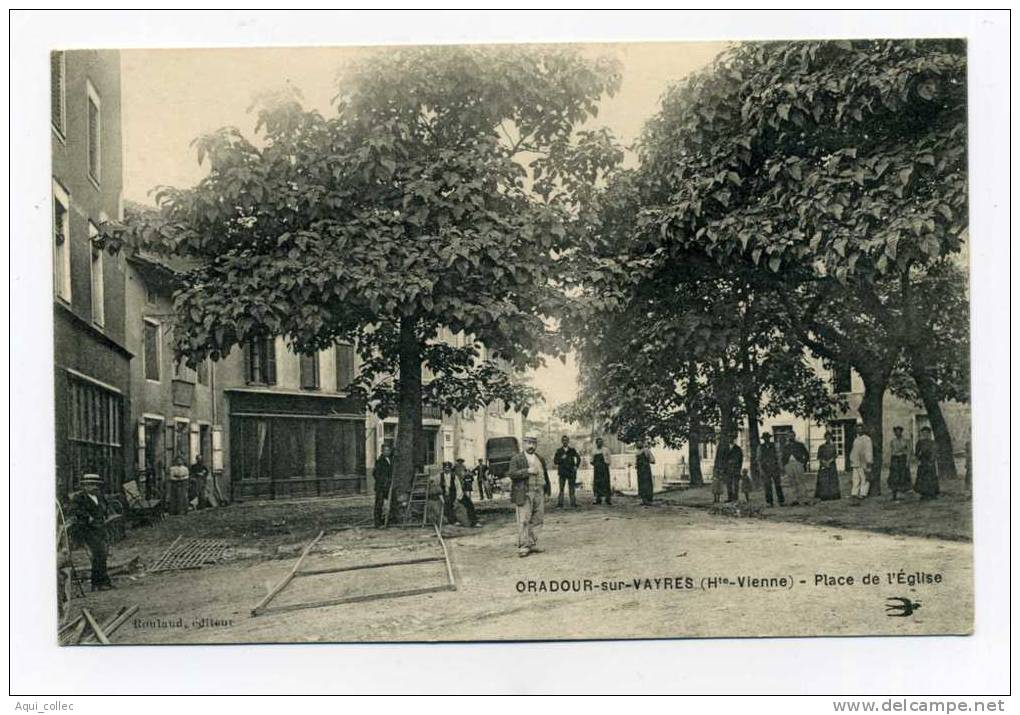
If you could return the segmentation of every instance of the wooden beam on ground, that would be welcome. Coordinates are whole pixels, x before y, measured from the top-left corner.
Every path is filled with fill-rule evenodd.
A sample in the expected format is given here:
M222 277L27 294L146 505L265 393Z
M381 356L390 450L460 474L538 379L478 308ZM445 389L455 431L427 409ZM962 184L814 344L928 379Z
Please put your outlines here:
M63 635L77 626L79 622L83 621L83 616L79 614L77 617L69 621L62 626L58 630L58 635Z
M291 570L283 580L266 595L262 601L253 608L251 612L252 616L256 616L263 609L293 580L301 564L315 544L323 537L325 531L321 531L304 549Z
M455 590L457 588L448 584L405 590L354 596L315 602L302 603L275 607L267 609L263 613L279 613L297 610L330 606L401 597Z
M76 645L80 643L87 624L87 623L83 616L78 622L77 626L73 632L69 642Z
M108 638L126 622L132 616L139 610L139 606L135 605L129 608L127 607L122 607L115 616L102 626L103 631ZM86 643L93 642L92 635L84 641Z
M96 636L102 644L107 645L110 643L106 635L101 628L94 617L89 610L83 608L82 613L91 628Z
M451 564L449 558L448 550L442 537L440 528L436 525L436 534L443 552L443 558L445 562L449 583L451 590L456 590L457 586L454 577Z
M441 561L445 558L441 556L428 557L358 565L315 569L311 569L297 572L294 576L299 577L322 575L336 573L368 569L381 568L403 565L407 565Z

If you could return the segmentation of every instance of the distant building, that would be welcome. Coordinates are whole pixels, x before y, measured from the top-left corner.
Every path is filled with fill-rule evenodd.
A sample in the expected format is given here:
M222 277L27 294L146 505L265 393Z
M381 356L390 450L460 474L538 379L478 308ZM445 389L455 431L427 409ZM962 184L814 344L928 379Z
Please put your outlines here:
M489 439L511 436L516 438L519 444L523 441L524 421L520 413L508 409L500 402L495 402L480 410L466 410L448 415L435 406L424 405L422 412L424 447L423 459L426 466L435 466L461 458L469 465L477 464L477 460L486 458L486 445ZM384 418L369 414L367 431L370 448L369 479L371 483L371 467L384 444L395 445L398 421L396 415L390 415ZM440 340L457 347L462 347L469 341L462 333L455 334L445 328L440 331ZM428 369L423 369L423 381L427 383L433 377ZM488 359L487 351L483 348L479 359Z
M103 221L121 218L122 166L120 60L117 51L82 50L51 53L51 108L54 344L56 484L59 498L78 488L82 474L91 472L103 475L105 491L114 492L133 471L128 450L132 439L128 421L131 395L130 366L132 354L125 341L125 257L108 253L97 241Z
M837 465L840 470L849 470L849 451L853 441L857 424L862 422L859 411L864 391L863 380L847 365L825 368L819 360L812 359L818 374L827 376L832 393L841 395L848 402L848 409L824 423L800 418L787 413L765 418L761 431L772 433L777 442L784 442L792 432L806 445L811 456L810 469L817 469L817 449L823 442L826 429L831 431L838 456ZM923 427L930 424L925 408L887 392L884 397L882 434L884 467L888 467L889 453L888 444L893 435L892 428L898 425L904 427L904 436L915 444ZM941 407L949 428L954 450L962 458L965 443L970 439L970 409L968 405L946 401Z
M178 456L191 465L198 454L213 474L220 475L223 471L221 412L217 411L215 365L208 361L193 369L175 361L172 336L173 314L172 294L181 282L165 258L129 251L127 257L126 293L127 311L126 343L135 357L131 363L130 443L134 445L133 457L134 473L142 493L150 497L160 496L174 458Z

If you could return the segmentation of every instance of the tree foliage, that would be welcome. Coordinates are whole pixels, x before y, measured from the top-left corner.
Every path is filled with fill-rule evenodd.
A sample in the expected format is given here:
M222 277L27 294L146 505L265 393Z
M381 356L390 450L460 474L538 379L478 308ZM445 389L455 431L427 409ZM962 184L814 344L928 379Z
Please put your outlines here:
M599 98L616 90L620 71L611 60L589 60L570 49L453 47L392 49L374 55L341 79L334 117L303 109L295 92L264 96L258 104L257 142L230 126L195 140L198 160L209 167L208 175L192 188L158 188L159 213L130 223L128 240L199 260L175 299L175 350L185 360L218 359L253 336L282 335L301 354L324 349L339 341L355 342L364 367L353 390L383 413L403 403L401 421L420 421L420 399L449 410L477 408L497 399L524 411L536 397L535 390L518 384L506 368L533 367L562 348L545 324L563 305L560 259L574 247L589 188L622 157L607 132L578 128L596 114ZM437 338L443 326L470 337L462 348L445 345ZM398 439L398 471L409 474L408 456ZM434 378L423 387L415 374L423 366Z

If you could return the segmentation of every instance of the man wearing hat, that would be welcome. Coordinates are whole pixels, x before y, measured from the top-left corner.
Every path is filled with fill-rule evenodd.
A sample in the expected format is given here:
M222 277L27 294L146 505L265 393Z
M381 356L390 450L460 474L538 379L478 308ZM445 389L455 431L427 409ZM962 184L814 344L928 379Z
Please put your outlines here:
M85 474L82 478L82 490L72 495L70 511L74 518L74 529L76 537L88 546L91 556L91 587L92 591L113 589L113 585L107 572L107 536L106 529L107 503L102 493L102 477L97 474Z
M510 461L508 473L511 480L511 500L515 507L518 530L518 556L523 557L543 551L537 544L540 531L544 521L544 497L552 491L544 459L536 453L537 436L530 434L525 437L525 451L516 453Z

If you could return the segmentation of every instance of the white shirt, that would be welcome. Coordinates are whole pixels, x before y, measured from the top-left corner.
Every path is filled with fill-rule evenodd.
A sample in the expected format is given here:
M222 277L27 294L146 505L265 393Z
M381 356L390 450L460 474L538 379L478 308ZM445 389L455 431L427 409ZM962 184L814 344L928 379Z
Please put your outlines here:
M536 454L525 452L525 457L527 458L529 467L529 473L536 474L540 474L542 470L540 460Z
M858 467L869 467L873 460L873 447L872 442L869 436L865 434L856 437L853 444L850 456L851 465Z

